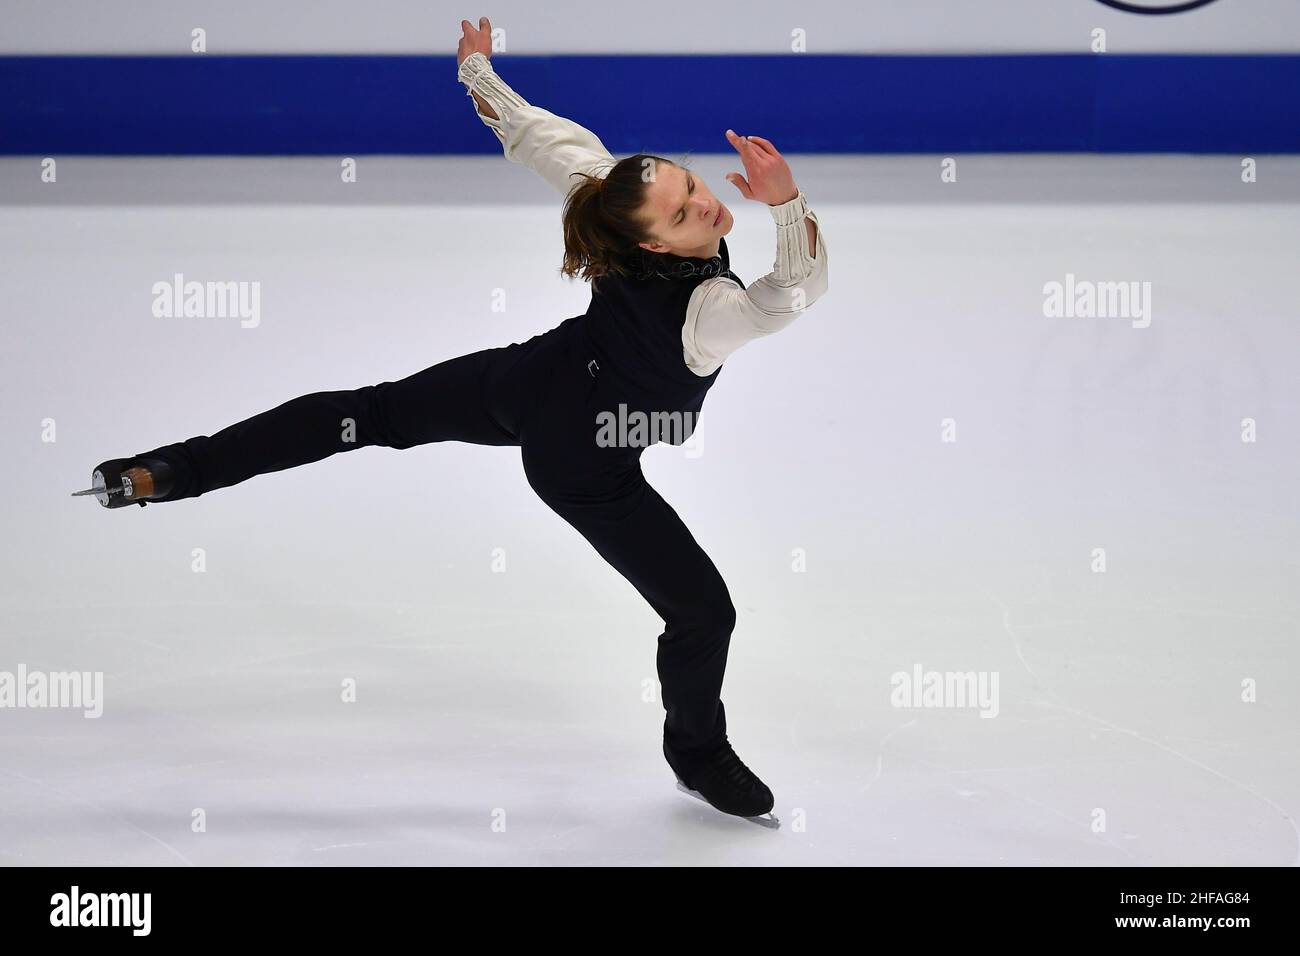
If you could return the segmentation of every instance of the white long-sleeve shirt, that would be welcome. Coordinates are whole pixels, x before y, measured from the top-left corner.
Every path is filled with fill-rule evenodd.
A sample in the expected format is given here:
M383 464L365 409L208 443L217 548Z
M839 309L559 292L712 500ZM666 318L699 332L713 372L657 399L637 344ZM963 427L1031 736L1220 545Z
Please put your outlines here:
M777 227L777 247L773 270L744 289L726 275L706 279L693 290L682 331L683 357L686 365L698 376L708 376L745 343L783 329L825 292L828 285L827 253L821 226L801 190L793 200L768 208ZM467 97L476 93L496 111L497 120L474 110L503 144L505 158L533 169L562 196L566 196L580 178L570 175L579 172L601 177L617 163L595 134L575 122L525 102L494 70L485 54L474 52L458 68L458 80L467 87ZM816 223L816 257L810 254L805 217Z

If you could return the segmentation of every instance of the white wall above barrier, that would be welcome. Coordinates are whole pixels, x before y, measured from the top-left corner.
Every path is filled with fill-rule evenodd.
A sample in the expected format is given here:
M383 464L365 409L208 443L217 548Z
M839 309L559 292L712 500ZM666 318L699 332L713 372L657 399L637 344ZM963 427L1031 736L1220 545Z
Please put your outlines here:
M809 53L983 53L1092 52L1097 29L1105 30L1107 51L1122 53L1300 52L1300 0L1215 0L1189 12L1155 16L1122 12L1095 0L731 0L676 5L635 0L556 0L497 0L452 4L413 0L239 0L134 0L128 3L99 0L0 0L0 55L87 54L180 55L190 52L195 29L202 30L207 52L217 54L455 53L461 19L487 15L504 33L508 53L781 53L800 42ZM1134 7L1167 8L1180 0L1128 0Z

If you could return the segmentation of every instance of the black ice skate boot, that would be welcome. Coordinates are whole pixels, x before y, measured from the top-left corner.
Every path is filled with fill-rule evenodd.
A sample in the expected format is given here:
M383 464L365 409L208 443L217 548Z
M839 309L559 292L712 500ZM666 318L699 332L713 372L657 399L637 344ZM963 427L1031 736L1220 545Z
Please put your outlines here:
M161 459L149 457L135 457L127 459L116 459L104 462L93 470L91 488L73 493L74 496L94 494L100 504L110 509L123 507L134 504L145 505L147 501L161 499L170 493L174 486L174 475L170 466Z
M771 814L774 804L773 792L740 760L724 736L723 743L710 753L687 760L673 757L665 741L664 754L677 776L678 789L704 801L724 813L744 817L769 828L779 828L779 820Z

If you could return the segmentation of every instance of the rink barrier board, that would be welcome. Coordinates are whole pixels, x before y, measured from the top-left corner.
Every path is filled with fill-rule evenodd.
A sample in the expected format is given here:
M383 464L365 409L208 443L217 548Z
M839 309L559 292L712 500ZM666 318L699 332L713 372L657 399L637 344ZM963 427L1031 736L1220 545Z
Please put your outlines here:
M1102 152L1107 153L1300 153L1300 55L1194 55L1062 54L941 56L789 55L499 55L496 68L527 101L592 128L613 154L730 152L723 130L764 135L784 151L806 153ZM449 56L38 56L0 57L0 155L171 155L498 154L500 143L478 122Z

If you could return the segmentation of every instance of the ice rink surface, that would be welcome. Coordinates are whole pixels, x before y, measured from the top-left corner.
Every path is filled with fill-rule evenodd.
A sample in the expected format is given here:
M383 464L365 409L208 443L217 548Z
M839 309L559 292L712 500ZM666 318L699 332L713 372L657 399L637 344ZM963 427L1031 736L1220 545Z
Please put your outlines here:
M787 329L733 355L709 395L694 447L649 449L643 467L724 573L739 613L724 690L731 742L776 794L781 830L766 831L679 794L659 748L663 715L654 678L659 618L525 483L517 450L442 443L403 451L367 448L179 503L111 511L72 497L98 462L215 430L301 394L395 380L448 357L527 338L587 309L588 287L560 279L559 198L501 158L361 159L357 184L341 184L336 160L59 160L57 183L40 183L38 158L0 161L4 472L0 671L103 672L102 716L67 707L0 709L0 864L442 864L1293 865L1300 861L1300 381L1300 159L1259 156L1259 182L1240 182L1240 157L959 157L957 183L939 182L939 157L788 157L829 249L830 293ZM155 318L153 285L185 280L260 283L258 324L231 317ZM724 181L730 159L701 155L691 162L735 213L731 267L748 283L773 267L772 221ZM1151 283L1146 318L1045 316L1044 285L1075 281ZM894 675L916 670L997 675L997 709L894 706Z

